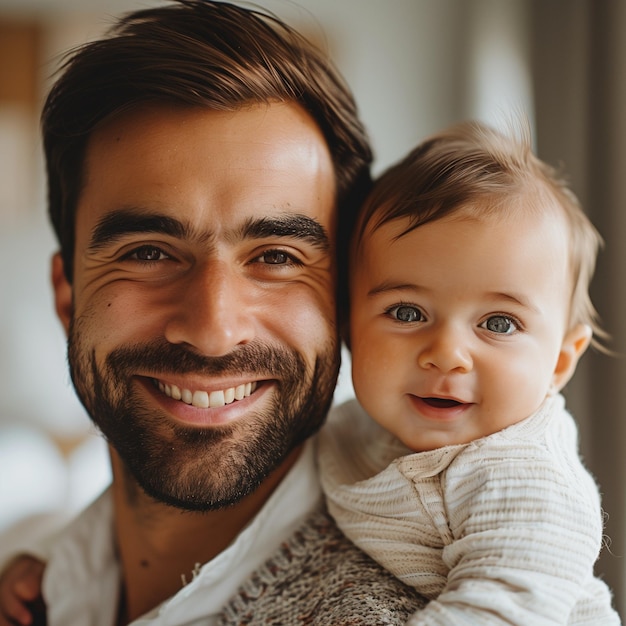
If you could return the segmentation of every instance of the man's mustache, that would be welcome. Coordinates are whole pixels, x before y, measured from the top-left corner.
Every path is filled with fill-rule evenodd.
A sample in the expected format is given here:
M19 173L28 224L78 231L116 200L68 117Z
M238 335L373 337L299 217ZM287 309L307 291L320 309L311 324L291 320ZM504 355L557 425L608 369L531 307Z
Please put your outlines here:
M295 372L302 372L307 369L302 358L295 350L254 342L235 347L229 354L213 357L201 355L182 344L171 344L161 337L147 343L137 344L117 348L108 355L106 362L110 371L117 372L148 371L156 375L177 374L196 374L208 376L252 374L256 377L273 378L292 378Z

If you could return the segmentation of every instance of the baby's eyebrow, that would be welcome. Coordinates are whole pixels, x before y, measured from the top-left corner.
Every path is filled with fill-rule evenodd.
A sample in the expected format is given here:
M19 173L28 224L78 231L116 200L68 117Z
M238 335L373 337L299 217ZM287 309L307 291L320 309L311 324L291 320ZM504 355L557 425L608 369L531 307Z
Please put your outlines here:
M405 292L412 291L418 293L422 293L427 291L425 288L415 284L409 283L403 283L388 281L383 281L372 287L368 292L368 296L373 297L377 295L396 291Z
M535 313L539 312L538 307L532 302L530 298L521 293L505 292L492 292L487 295L495 301L505 301L525 308Z

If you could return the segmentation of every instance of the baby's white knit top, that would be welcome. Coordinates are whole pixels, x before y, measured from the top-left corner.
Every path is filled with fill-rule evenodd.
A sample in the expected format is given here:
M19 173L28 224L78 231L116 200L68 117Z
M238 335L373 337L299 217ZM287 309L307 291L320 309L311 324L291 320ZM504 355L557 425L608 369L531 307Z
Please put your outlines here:
M602 546L603 521L597 485L579 458L576 425L564 406L562 395L550 397L534 415L506 429L470 443L414 454L369 418L354 400L335 409L320 437L318 455L321 478L330 512L347 537L395 575L433 601L412 617L409 625L514 624L525 626L572 624L594 626L621 624L605 584L594 576L593 567Z

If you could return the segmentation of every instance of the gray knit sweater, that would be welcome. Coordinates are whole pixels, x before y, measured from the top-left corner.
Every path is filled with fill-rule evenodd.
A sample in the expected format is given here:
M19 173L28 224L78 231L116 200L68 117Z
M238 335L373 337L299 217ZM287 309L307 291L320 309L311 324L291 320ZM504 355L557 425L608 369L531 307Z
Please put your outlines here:
M425 600L412 589L402 583L353 545L339 530L332 519L325 513L316 513L250 578L243 585L236 596L225 607L219 621L220 626L381 626L403 625L411 614L425 604Z

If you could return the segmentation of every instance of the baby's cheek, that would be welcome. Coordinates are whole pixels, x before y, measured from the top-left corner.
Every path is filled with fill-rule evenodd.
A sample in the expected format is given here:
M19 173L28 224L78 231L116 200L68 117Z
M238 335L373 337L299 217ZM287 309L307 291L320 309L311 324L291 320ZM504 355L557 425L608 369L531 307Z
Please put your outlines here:
M385 381L389 373L393 370L395 360L391 354L376 342L372 341L365 341L359 340L356 344L352 346L352 374L354 387L357 394L367 396L377 393L378 387Z

